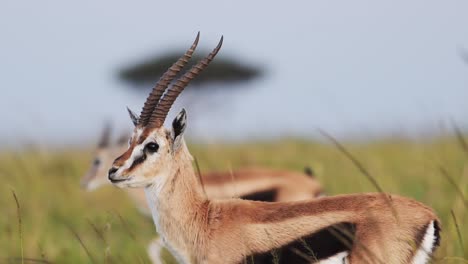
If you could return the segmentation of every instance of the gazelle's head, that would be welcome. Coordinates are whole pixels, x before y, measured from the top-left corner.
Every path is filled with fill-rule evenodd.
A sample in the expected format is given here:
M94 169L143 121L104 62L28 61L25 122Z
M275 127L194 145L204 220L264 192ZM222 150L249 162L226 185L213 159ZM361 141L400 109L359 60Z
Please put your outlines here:
M183 109L173 121L171 129L164 129L163 124L172 105L178 96L189 83L194 78L207 67L216 55L221 47L223 38L222 37L216 48L206 57L200 61L182 76L168 89L169 85L186 64L191 57L198 43L199 37L199 33L194 42L184 55L167 70L160 79L148 97L141 112L140 116L128 109L135 128L130 140L128 150L115 160L111 168L108 173L109 180L115 185L119 187L146 187L152 183L158 178L163 178L169 174L177 161L177 154L186 147L183 138L183 134L186 127L186 113Z
M94 152L94 155L90 167L86 173L82 178L80 184L82 188L88 191L91 191L104 185L110 184L108 177L108 170L111 166L115 158L119 155L127 148L127 144L129 135L127 134L121 136L115 143L111 143L111 128L109 124L110 123L106 123L104 128L100 139Z

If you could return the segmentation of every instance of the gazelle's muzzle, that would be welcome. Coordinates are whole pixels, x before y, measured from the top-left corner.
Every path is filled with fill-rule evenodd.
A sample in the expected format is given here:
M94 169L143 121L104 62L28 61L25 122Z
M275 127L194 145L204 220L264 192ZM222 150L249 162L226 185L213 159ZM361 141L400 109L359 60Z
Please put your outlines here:
M89 172L81 179L80 183L80 187L83 189L88 189L89 184L94 175L91 175L91 172Z
M108 178L112 183L116 183L125 181L131 178L128 177L126 177L124 178L120 177L115 173L120 169L117 167L111 167L108 172Z

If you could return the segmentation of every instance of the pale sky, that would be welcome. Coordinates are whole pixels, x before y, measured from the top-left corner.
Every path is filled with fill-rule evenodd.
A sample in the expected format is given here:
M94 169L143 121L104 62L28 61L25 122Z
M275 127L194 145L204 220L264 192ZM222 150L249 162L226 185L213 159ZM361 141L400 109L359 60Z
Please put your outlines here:
M118 81L116 72L123 65L145 59L149 55L161 53L175 46L184 49L191 43L197 31L201 31L200 47L205 50L213 48L222 34L225 39L221 53L233 56L245 63L264 65L269 70L265 78L246 84L246 88L230 93L207 96L206 100L214 107L212 111L191 110L190 92L178 101L173 111L188 108L190 126L186 132L193 138L214 139L243 139L287 135L314 136L319 127L341 137L352 136L381 135L398 132L419 134L438 127L441 121L455 119L462 127L468 127L468 65L460 59L459 50L468 47L468 1L373 1L230 1L109 1L4 1L0 2L0 119L0 143L15 144L26 141L61 143L92 141L101 128L103 120L109 119L122 131L131 128L125 109L127 105L139 112L146 94L133 93Z

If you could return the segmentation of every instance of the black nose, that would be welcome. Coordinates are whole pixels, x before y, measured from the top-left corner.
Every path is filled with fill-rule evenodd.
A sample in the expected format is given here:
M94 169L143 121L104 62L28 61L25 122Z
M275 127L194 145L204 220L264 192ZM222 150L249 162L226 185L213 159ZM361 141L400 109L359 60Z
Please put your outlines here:
M111 179L112 175L119 169L115 167L111 167L108 172L108 178Z

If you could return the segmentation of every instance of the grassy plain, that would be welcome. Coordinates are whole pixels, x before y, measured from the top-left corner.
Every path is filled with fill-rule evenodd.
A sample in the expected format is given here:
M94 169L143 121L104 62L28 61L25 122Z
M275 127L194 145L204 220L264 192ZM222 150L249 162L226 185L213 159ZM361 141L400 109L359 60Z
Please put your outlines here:
M90 194L79 188L79 179L85 172L93 157L90 150L48 150L34 149L0 152L0 259L0 263L21 263L23 257L25 263L149 263L146 253L146 247L149 241L156 236L151 220L141 215L122 191L110 185ZM457 138L440 138L431 140L419 141L399 139L392 139L361 143L345 142L345 146L373 177L384 191L414 198L434 208L442 220L442 243L436 254L434 263L468 263L468 158L468 151L464 149ZM230 169L251 165L258 165L302 171L306 164L313 167L319 180L323 183L329 195L347 193L373 192L377 189L350 160L333 145L302 140L288 139L271 142L234 144L190 145L191 152L198 159L202 172L215 169ZM15 201L13 193L17 196L19 208ZM455 218L458 223L458 230L455 224Z

